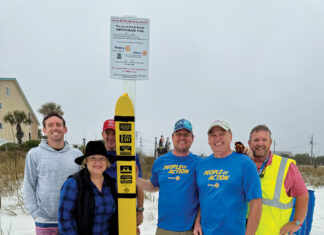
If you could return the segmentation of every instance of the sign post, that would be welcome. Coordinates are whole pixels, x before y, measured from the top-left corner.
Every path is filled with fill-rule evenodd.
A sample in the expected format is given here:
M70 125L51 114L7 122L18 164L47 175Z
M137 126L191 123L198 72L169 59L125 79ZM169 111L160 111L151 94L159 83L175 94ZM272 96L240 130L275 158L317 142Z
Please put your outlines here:
M135 115L136 93L136 80L148 80L149 76L149 47L150 23L149 19L133 17L118 17L112 16L110 23L110 79L123 79L124 90L125 94L118 99L115 110L116 140L117 172L118 213L118 219L119 235L136 235L136 187L135 140Z

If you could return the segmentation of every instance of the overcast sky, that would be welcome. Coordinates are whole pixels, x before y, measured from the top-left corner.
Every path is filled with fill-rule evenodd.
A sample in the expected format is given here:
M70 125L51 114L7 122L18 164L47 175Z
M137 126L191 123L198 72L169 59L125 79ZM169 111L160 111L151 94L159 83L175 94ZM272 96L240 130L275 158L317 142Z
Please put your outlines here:
M110 16L130 15L150 19L150 78L146 81L137 81L136 100L136 128L142 138L142 144L145 151L151 154L154 144L154 136L171 136L174 123L182 117L192 121L195 137L191 152L210 154L211 150L207 144L207 128L212 121L220 117L232 122L233 141L240 140L246 143L251 129L257 124L266 124L272 130L277 150L288 151L295 153L310 153L310 136L314 135L314 152L316 156L324 155L324 2L320 0L234 0L218 1L167 0L161 1L143 0L115 1L91 0L0 0L0 77L12 77L17 79L40 122L43 117L36 111L43 103L52 101L62 106L68 126L67 140L74 144L82 143L82 137L91 140L100 138L102 125L105 119L113 118L116 101L123 92L123 81L109 79L109 68Z

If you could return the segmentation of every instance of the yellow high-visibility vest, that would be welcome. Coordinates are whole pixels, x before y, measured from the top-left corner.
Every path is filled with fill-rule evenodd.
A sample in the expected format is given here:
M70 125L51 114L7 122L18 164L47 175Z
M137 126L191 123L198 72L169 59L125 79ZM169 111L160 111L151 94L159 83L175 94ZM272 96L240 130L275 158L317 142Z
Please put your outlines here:
M293 197L289 197L286 193L284 185L284 181L286 177L289 167L292 162L295 163L295 161L291 159L281 157L277 155L273 155L272 163L266 167L263 178L261 178L262 196L262 212L261 217L258 228L256 234L259 235L275 235L279 234L281 227L287 223L288 223L292 212L293 204Z

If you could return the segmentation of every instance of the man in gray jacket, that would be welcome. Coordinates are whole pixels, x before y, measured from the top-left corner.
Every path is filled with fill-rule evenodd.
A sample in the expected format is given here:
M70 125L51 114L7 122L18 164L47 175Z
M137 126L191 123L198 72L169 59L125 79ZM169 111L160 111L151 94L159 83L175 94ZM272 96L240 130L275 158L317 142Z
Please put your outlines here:
M43 120L43 132L47 135L48 139L41 142L38 147L31 149L27 154L25 164L25 168L23 188L23 196L25 205L28 211L35 220L36 230L36 235L54 234L58 234L58 213L60 190L62 185L68 176L80 170L79 166L75 164L74 159L82 155L82 152L72 147L66 142L64 140L64 135L67 131L65 120L57 113L53 112L45 116Z

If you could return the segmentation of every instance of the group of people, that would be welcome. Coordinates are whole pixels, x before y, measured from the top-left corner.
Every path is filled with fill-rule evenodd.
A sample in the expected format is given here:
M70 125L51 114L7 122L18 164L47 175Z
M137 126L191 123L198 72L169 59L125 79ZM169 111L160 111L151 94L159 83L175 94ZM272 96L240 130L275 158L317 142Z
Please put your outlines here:
M250 133L249 147L244 147L244 154L235 152L231 149L232 131L229 123L223 119L212 122L207 132L209 144L213 153L208 158L202 158L190 152L190 148L194 140L193 128L190 122L184 118L175 123L172 139L174 147L172 151L162 156L155 161L152 168L152 177L148 180L137 178L137 185L147 191L154 192L159 190L158 213L158 222L156 235L177 235L256 234L260 235L292 234L300 228L306 216L308 203L308 192L301 175L293 160L281 157L272 153L270 149L272 141L271 132L267 126L261 125L254 127ZM293 198L296 198L295 212L293 221L289 222L293 206Z
M229 123L223 119L212 122L207 132L209 144L213 153L206 159L189 152L194 139L193 129L189 120L181 119L175 123L172 137L174 149L159 158L153 163L151 179L142 179L141 168L138 157L135 156L137 168L137 226L143 222L143 212L144 190L152 192L159 191L157 235L195 235L234 234L291 234L299 229L306 217L308 201L308 192L301 175L293 160L280 157L271 152L271 131L263 124L252 129L249 140L249 148L244 146L244 154L231 150L232 131ZM47 137L37 147L30 150L26 157L23 191L24 202L28 211L35 220L36 234L40 235L71 234L118 234L117 193L116 145L115 126L114 120L109 119L104 122L102 132L103 141L89 141L84 154L79 150L72 147L64 140L64 134L68 131L63 117L53 111L43 118L43 131ZM296 198L294 220L289 222L293 206L293 198Z
M57 113L53 112L45 116L43 120L43 132L47 135L47 139L42 140L38 147L32 149L27 153L25 167L23 190L23 197L26 208L33 218L35 222L36 230L36 235L65 235L82 234L86 235L93 234L118 235L118 230L117 200L116 193L117 185L115 122L111 119L106 120L103 125L102 134L103 141L89 141L86 146L84 155L80 150L71 147L64 139L64 135L67 131L66 123L63 117ZM143 222L143 213L144 191L137 187L137 226ZM136 164L139 171L139 177L141 177L141 167L137 154L136 157Z
M160 156L160 153L165 153L169 151L170 149L170 145L169 138L168 136L164 145L164 138L162 134L159 141L158 151ZM165 151L165 152L163 151L164 149Z

